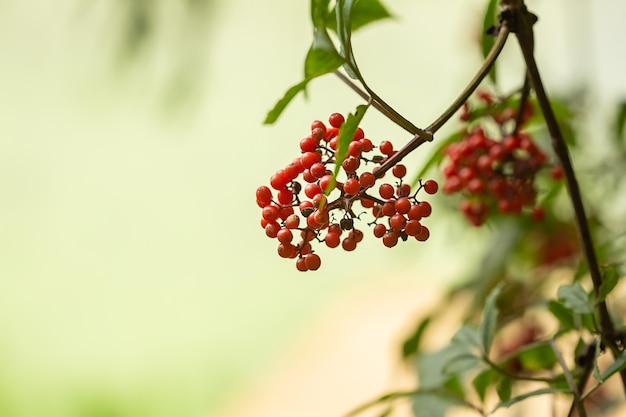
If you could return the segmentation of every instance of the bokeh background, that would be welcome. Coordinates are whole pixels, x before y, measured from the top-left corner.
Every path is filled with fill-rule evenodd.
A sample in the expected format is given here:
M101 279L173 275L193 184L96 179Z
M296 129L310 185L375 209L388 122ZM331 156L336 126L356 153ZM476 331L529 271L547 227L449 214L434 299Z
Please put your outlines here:
M388 388L410 383L410 377L397 364L399 343L417 313L435 299L439 288L456 279L478 253L488 230L466 232L462 219L435 211L430 223L433 238L426 244L404 244L391 251L369 238L352 254L321 250L324 265L317 273L298 274L292 262L280 259L259 225L260 211L254 202L254 190L299 153L297 144L312 121L336 111L349 113L360 101L332 75L312 82L308 99L298 98L273 127L261 125L266 113L287 87L301 80L302 62L311 38L307 1L188 0L156 1L2 0L0 10L0 417L199 417L264 417L337 415ZM371 85L400 111L422 127L434 119L456 95L480 63L478 42L483 0L387 0L387 5L396 18L376 24L354 36L356 56ZM625 4L617 0L536 0L527 2L539 16L537 50L547 87L563 95L584 86L591 94L596 120L603 122L614 102L626 96L626 56L623 52ZM366 134L378 140L391 139L399 145L410 138L372 111L363 123ZM505 85L515 86L520 79L514 43L507 47L501 74ZM416 171L426 149L413 159Z

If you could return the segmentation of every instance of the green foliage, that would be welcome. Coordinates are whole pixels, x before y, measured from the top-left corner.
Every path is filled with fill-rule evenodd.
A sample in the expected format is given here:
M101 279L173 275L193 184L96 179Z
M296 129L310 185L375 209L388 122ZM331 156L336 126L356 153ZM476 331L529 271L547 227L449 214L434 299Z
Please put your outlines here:
M370 105L359 105L354 114L350 113L341 127L339 131L337 149L335 155L335 165L333 175L333 179L327 189L327 194L331 192L334 188L336 178L343 162L347 156L350 144L354 137L355 133L369 106Z
M502 287L499 285L487 296L482 320L480 324L479 331L482 343L482 347L486 356L487 354L488 356L496 329L498 310L496 304L496 300L499 295Z
M564 306L578 314L589 314L593 313L593 303L590 301L587 293L578 282L571 285L564 285L560 287L557 292L557 296Z
M431 317L425 317L418 325L415 331L412 336L407 339L403 344L402 349L402 357L405 359L419 352L420 348L420 344L425 331L428 326L431 322Z
M497 23L498 0L489 0L486 10L484 14L481 38L481 46L483 58L487 57L495 42L494 37L489 29L494 28ZM496 66L494 63L489 73L490 78L493 83L497 83Z
M339 0L333 9L329 10L330 0L311 0L310 7L313 30L313 41L304 60L304 79L287 90L285 94L268 113L263 124L274 124L289 104L300 92L304 92L309 82L318 77L334 72L343 65L349 75L356 78L357 67L352 52L351 35L354 31L371 23L391 16L384 6L378 0ZM340 47L340 53L337 49L328 31L330 29L336 31Z

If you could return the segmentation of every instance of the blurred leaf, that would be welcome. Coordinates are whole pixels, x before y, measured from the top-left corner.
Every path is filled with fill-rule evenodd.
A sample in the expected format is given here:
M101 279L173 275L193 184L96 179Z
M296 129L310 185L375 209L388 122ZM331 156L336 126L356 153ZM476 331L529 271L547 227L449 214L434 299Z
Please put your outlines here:
M494 380L498 375L493 369L489 368L481 372L473 379L472 384L482 403L484 403L486 391L489 386Z
M494 408L493 412L501 408L507 408L517 403L525 400L532 397L537 396L549 394L562 393L568 393L570 390L565 390L550 388L544 388L523 394L512 398L506 401L501 402Z
M354 114L350 113L339 130L337 147L335 155L335 165L332 179L327 189L327 194L331 192L334 188L335 183L342 164L348 154L349 146L353 139L357 128L369 106L370 105L358 105Z
M595 379L602 383L605 379L601 374L599 369L598 362L599 356L600 356L602 352L601 343L600 344L598 340L594 344L595 350L594 348L593 369L593 375Z
M311 0L311 20L314 28L324 28L328 27L329 20L329 4L330 0Z
M620 145L622 149L624 147L623 143L626 139L624 134L626 129L626 102L623 102L618 105L618 110L615 118L614 127L614 136Z
M287 106L298 93L305 90L307 85L310 80L304 80L288 89L284 96L278 101L272 110L267 114L264 124L273 124L283 112Z
M572 310L564 306L561 302L554 300L549 302L548 310L556 317L560 324L560 332L564 333L576 328L573 312Z
M454 375L444 382L444 389L454 396L461 398L465 398L465 391L462 383L458 375Z
M496 305L496 301L501 291L502 285L498 285L491 291L486 300L482 320L479 327L479 331L482 343L482 347L485 355L488 355L495 333L498 313L498 309Z
M402 352L402 357L405 359L419 351L421 340L424 332L431 321L431 317L427 317L420 322L412 336L411 336L403 343Z
M511 399L512 389L512 381L510 377L504 376L496 386L496 390L499 398L501 402L506 402Z
M481 45L483 58L486 58L495 42L494 34L491 34L489 29L495 26L497 22L497 14L498 0L490 0L486 9L483 20L483 28L481 38ZM496 65L494 64L490 71L489 76L494 83L496 83Z
M392 17L392 16L381 2L377 0L358 0L354 2L351 14L351 31L353 32L373 22ZM337 22L329 21L328 28L337 32ZM335 12L334 8L331 13Z
M393 407L391 406L387 408L383 413L378 416L381 417L387 417L391 416L391 415L393 411Z
M451 345L455 345L462 346L466 348L468 352L472 352L472 351L477 349L482 351L481 335L478 329L474 327L467 324L465 324L456 332L451 341Z
M621 276L618 272L617 267L613 265L605 267L602 268L603 281L600 287L599 292L599 302L604 301L620 280Z
M437 141L438 146L434 152L422 168L415 177L411 184L411 187L414 188L418 181L423 178L426 173L435 165L439 164L443 159L445 155L444 151L447 146L455 142L460 141L463 136L464 132L460 131L450 135L441 141Z
M541 341L526 346L519 350L515 356L518 358L524 370L532 371L552 369L557 362L557 358L552 347L550 346L549 342Z
M562 285L557 291L558 299L563 302L564 305L575 313L582 314L588 314L593 313L593 305L589 300L589 296L579 283L577 283L570 285Z
M605 370L600 376L599 380L600 382L608 380L612 376L617 373L622 371L622 370L626 369L626 353L622 353L622 355L615 359L615 361L608 367Z

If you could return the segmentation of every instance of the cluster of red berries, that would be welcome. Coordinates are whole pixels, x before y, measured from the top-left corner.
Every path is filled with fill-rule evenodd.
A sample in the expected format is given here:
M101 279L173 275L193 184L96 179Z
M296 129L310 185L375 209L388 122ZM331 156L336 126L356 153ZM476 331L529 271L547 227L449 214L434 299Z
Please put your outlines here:
M536 206L537 192L535 181L538 172L547 166L547 156L535 143L530 135L521 130L522 125L532 116L532 106L526 104L521 118L517 119L517 113L511 108L496 111L498 105L489 93L479 92L478 97L487 107L482 110L499 128L501 139L496 140L488 136L482 128L475 125L466 132L461 141L449 145L445 150L446 162L443 167L445 179L443 190L447 194L462 193L463 197L459 209L474 226L482 225L491 213L519 215L526 210L534 220L541 221L545 214L542 207ZM552 167L552 178L557 179L561 178L560 167ZM460 118L467 121L470 116L469 107L465 106ZM509 123L516 123L512 134L505 134Z
M316 270L321 266L320 256L314 251L313 242L323 243L330 248L341 247L347 251L353 251L364 236L363 232L355 227L355 219L359 220L362 213L356 213L354 203L359 202L361 207L372 211L375 219L367 225L374 226L374 235L382 239L385 246L390 247L395 246L399 239L407 240L410 235L421 241L428 239L430 231L419 223L421 219L430 215L432 209L429 202L417 200L417 193L422 189L428 194L434 194L439 187L434 180L424 181L415 192L402 179L406 174L406 167L398 163L391 171L396 179L394 184L386 182L378 187L378 195L368 194L382 175L376 175L376 171L384 161L395 153L391 141L382 141L377 148L359 126L348 146L347 157L342 161L340 175L333 177L340 128L346 120L340 113L334 113L329 116L328 126L320 121L313 121L310 134L300 141L301 155L270 178L270 186L261 186L256 191L256 202L262 210L261 225L268 237L279 239L278 253L282 258L296 258L296 268L301 271ZM376 147L381 155L369 155ZM383 218L387 218L387 225L380 222ZM369 164L373 165L371 170L364 169Z

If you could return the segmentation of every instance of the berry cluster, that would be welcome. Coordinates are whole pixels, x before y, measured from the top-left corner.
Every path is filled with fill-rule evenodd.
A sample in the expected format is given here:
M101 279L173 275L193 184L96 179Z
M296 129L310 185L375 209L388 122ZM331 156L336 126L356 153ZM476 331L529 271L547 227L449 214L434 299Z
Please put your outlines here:
M539 221L543 216L542 207L534 207L536 199L535 177L538 171L545 166L547 157L535 144L529 135L519 131L498 141L489 138L479 126L468 132L461 141L448 146L445 151L448 161L443 170L446 179L442 189L446 193L463 192L464 198L460 204L460 209L469 221L476 226L483 224L490 212L496 211L502 214L520 214L524 208L531 208L531 216Z
M310 134L300 141L301 155L270 178L270 186L260 186L256 191L256 202L262 210L261 224L267 236L279 240L278 253L282 258L296 258L296 268L300 271L317 270L321 264L320 257L313 248L314 243L322 243L331 248L341 247L347 251L353 251L364 236L363 232L355 227L355 220L359 220L363 212L355 213L357 201L363 209L371 210L374 220L366 224L373 227L375 236L382 239L385 246L394 247L399 239L406 240L411 236L420 241L428 239L430 231L419 222L430 215L432 208L428 202L418 200L417 195L422 188L428 195L437 192L438 184L432 180L421 182L415 191L401 179L406 175L406 167L398 163L391 171L395 179L394 183L386 182L379 186L377 195L368 193L384 175L377 175L377 170L386 159L395 153L391 141L382 141L377 148L365 135L361 128L357 128L348 148L347 156L341 164L341 169L337 178L333 178L333 169L336 163L339 131L346 119L340 113L334 113L329 116L328 126L320 121L313 121ZM379 155L369 155L376 149L380 151ZM373 169L364 169L371 164Z

